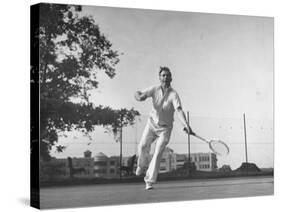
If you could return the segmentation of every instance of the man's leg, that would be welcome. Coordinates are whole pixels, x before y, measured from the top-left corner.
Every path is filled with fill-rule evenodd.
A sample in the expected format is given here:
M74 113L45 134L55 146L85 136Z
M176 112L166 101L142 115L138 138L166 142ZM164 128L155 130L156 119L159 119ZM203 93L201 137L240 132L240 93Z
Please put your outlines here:
M144 179L146 183L155 183L157 179L158 174L161 160L162 158L162 154L165 148L169 141L171 132L171 129L165 129L159 134L159 138L157 139L154 153L152 159L150 163Z
M140 142L138 146L138 155L139 155L137 163L137 168L136 175L141 175L145 170L147 166L148 168L149 156L150 150L152 142L157 138L157 136L154 131L150 128L148 122L143 132L143 134Z

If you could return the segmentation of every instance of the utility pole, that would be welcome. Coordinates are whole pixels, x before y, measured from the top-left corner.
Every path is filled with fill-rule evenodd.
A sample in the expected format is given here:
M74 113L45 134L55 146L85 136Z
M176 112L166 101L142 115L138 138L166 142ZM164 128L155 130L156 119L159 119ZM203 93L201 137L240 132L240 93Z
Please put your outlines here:
M188 134L188 171L189 177L191 174L191 162L190 147L190 134ZM187 120L189 126L190 124L189 115L189 111L187 111Z
M119 176L121 181L122 177L122 125L121 123L120 134L120 162L119 160L120 166L120 176Z
M244 134L245 144L245 148L246 162L246 173L248 176L248 161L247 146L247 142L246 127L246 122L245 113L243 114L244 126Z
M248 161L247 148L247 142L246 127L246 122L245 113L243 114L244 124L244 134L245 144L245 148L246 162L248 165Z

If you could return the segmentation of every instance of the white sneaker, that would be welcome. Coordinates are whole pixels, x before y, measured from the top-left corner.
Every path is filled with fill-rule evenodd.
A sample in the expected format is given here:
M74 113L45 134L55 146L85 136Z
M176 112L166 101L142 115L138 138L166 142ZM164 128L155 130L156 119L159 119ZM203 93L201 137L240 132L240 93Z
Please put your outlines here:
M153 188L152 183L150 182L146 182L146 186L145 189L148 190L154 189Z
M142 168L138 167L137 166L136 173L135 172L136 176L139 176L143 174L144 172L144 170Z

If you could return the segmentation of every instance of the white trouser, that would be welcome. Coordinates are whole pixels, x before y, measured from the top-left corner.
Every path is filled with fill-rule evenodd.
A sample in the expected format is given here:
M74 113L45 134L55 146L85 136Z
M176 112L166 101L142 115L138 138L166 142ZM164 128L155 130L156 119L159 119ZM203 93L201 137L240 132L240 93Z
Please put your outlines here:
M168 143L171 135L172 127L158 127L152 124L150 120L149 120L145 127L138 149L138 156L139 154L137 165L142 169L146 169L148 165L145 178L144 177L145 182L149 182L153 183L156 182L159 169L163 151ZM155 150L152 158L150 162L149 164L149 155L151 146L151 144L155 141L156 141Z

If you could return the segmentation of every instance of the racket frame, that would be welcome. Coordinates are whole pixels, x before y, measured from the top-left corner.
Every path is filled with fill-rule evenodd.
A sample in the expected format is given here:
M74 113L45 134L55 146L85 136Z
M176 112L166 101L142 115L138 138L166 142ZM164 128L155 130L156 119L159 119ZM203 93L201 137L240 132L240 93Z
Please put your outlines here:
M229 148L223 141L217 140L208 140L194 133L193 136L203 141L209 145L209 147L215 154L223 156L221 155L224 155L214 150L211 144L213 142L211 141L215 141L218 142L222 144L226 147L227 151L227 154L225 155L229 154Z

